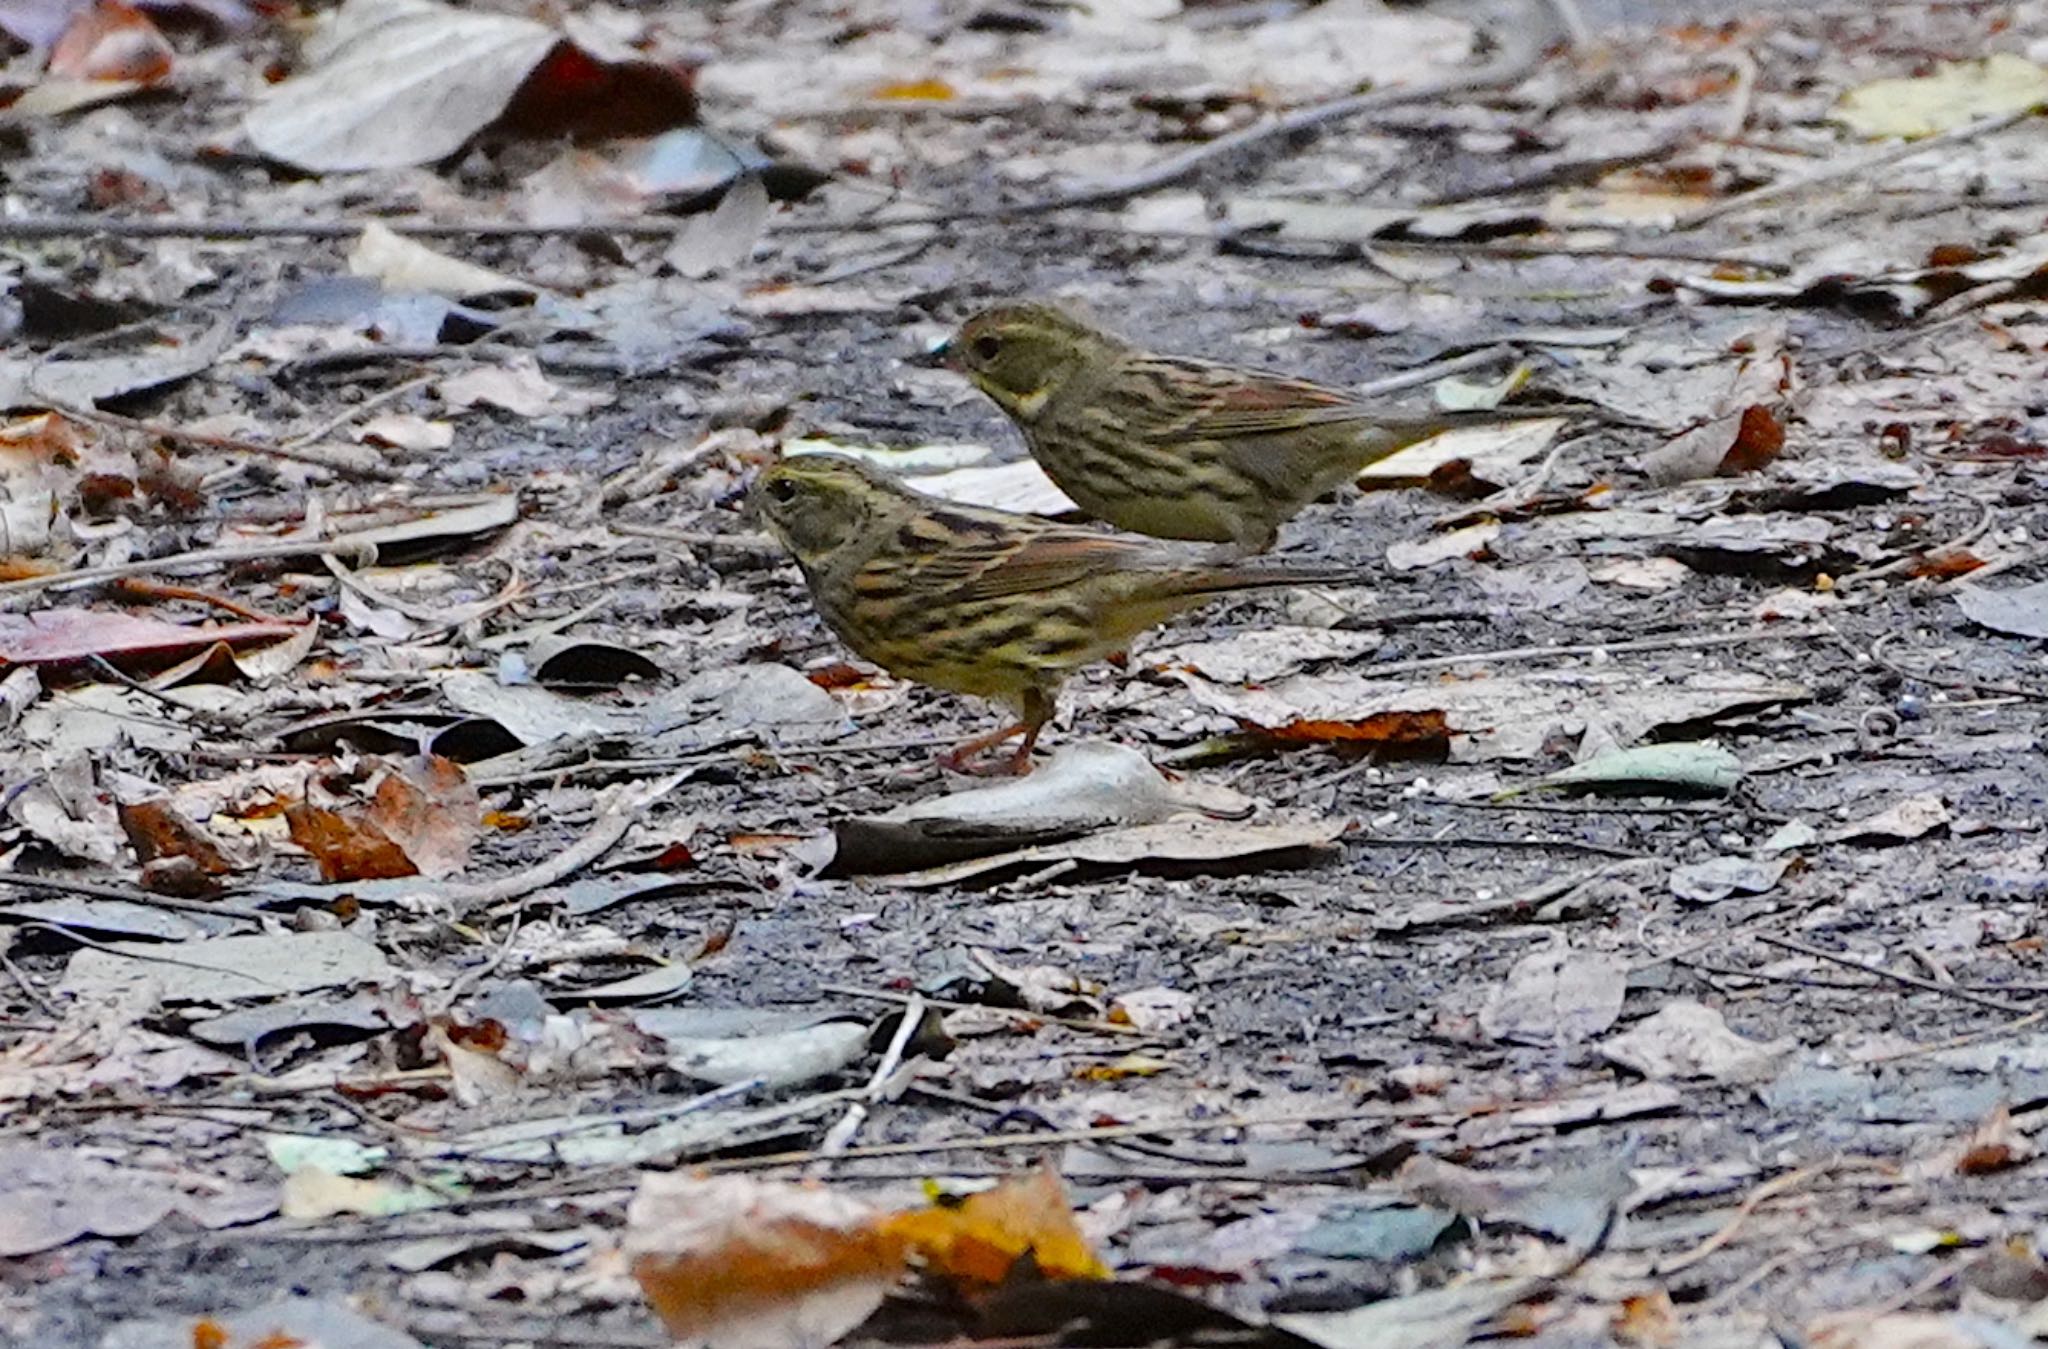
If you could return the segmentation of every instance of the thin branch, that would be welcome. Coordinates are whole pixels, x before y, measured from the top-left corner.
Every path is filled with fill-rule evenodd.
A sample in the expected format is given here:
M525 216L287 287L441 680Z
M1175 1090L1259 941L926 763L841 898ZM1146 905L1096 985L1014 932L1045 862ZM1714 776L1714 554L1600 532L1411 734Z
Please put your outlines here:
M360 540L345 537L332 539L282 540L273 542L203 550L64 571L0 583L0 598L52 589L65 589L135 575L193 567L217 568L238 565L245 562L283 558L333 556L360 556L367 548Z
M300 463L341 476L388 482L402 481L402 473L382 465L342 462L329 455L318 454L300 444L272 445L229 436L193 431L165 423L139 419L50 399L38 400L66 417L148 435L178 444Z
M1736 633L1698 635L1565 645L1530 646L1390 662L1371 667L1375 677L1455 667L1470 664L1497 664L1573 656L1638 653L1720 647L1773 639L1800 640L1828 635L1826 629L1817 627L1763 628Z
M1676 231L1689 230L1751 207L1843 180L1863 176L1873 171L1933 151L1948 149L2002 131L2035 114L2034 106L1979 120L1924 139L1902 141L1867 155L1831 162L1807 173L1784 178L1697 209L1679 217L1671 228Z
M1858 960L1853 957L1771 934L1759 933L1754 938L1764 944L1927 991L1941 994L2017 1017L2027 1015L2029 1008L1968 989Z

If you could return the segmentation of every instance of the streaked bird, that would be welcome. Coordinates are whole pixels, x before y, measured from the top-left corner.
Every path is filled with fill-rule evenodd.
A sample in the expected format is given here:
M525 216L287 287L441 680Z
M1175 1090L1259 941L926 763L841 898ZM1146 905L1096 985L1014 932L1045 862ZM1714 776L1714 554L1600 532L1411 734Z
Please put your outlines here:
M1093 327L1050 304L1022 301L988 308L966 320L941 353L1015 422L1047 475L1088 513L1118 528L1161 538L1230 544L1241 554L1271 549L1281 525L1311 502L1357 476L1366 466L1445 430L1530 420L1531 411L1482 411L1403 415L1334 387L1245 367L1150 352Z
M805 454L785 458L761 475L750 495L770 527L792 554L826 623L858 654L897 675L946 690L995 700L1015 712L1017 723L964 743L943 757L947 766L964 771L972 758L1014 736L1023 736L1007 770L1027 773L1033 746L1054 711L1058 688L1073 669L1123 649L1139 634L1219 595L1280 587L1356 582L1355 571L1293 567L1270 561L1217 563L1205 548L1111 535L1010 512L957 505L915 491L861 461L843 455Z

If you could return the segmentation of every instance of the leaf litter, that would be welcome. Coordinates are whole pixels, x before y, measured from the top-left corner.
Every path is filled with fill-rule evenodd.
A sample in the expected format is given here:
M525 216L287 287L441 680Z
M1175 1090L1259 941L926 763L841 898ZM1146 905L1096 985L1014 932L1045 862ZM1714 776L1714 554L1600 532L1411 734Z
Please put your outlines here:
M23 39L10 205L0 598L9 599L0 1090L38 1193L0 1335L36 1343L426 1343L661 1334L621 1250L634 1174L696 1164L856 1232L898 1214L921 1252L813 1296L773 1282L732 1324L857 1338L1368 1343L1762 1341L2003 1343L2041 1323L2038 1285L1983 1303L1977 1277L2036 1225L2038 779L2040 448L2031 311L2041 293L2036 15L1993 33L1962 9L1899 16L1902 49L1821 15L1775 10L1513 63L1506 102L1429 85L1510 52L1446 16L1332 3L1284 12L1151 4L1082 10L570 10L554 22L350 0L306 46L236 6L13 5L0 20ZM1358 566L1371 585L1223 607L1074 680L1052 755L1021 783L949 791L928 760L964 711L848 662L737 504L778 450L868 447L951 499L1072 515L1007 426L928 353L969 307L1020 291L1054 291L1162 348L1567 415L1415 446L1290 526L1287 556ZM1361 117L1275 140L1261 128L1368 83ZM1108 186L1096 204L994 222L985 208ZM1801 1178L1836 1155L1891 1163L1832 1189ZM1116 187L1131 168L1186 152L1163 193ZM715 1277L776 1264L700 1242ZM264 1138L337 1143L281 1163Z

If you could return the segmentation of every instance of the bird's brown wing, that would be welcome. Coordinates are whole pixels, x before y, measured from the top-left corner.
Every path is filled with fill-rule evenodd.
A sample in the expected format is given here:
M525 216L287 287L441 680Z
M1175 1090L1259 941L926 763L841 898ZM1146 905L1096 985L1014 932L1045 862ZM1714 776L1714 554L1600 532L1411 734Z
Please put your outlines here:
M1218 363L1176 357L1147 355L1132 358L1124 368L1133 378L1127 387L1153 392L1135 397L1120 413L1139 435L1162 440L1228 440L1280 434L1301 429L1367 421L1391 431L1436 429L1456 424L1519 419L1524 414L1405 413L1367 403L1348 391L1306 380Z
M1014 536L1001 542L964 543L924 573L943 586L942 576L958 582L945 588L949 599L982 600L1055 591L1112 571L1140 567L1154 559L1155 546L1077 531L1056 530Z

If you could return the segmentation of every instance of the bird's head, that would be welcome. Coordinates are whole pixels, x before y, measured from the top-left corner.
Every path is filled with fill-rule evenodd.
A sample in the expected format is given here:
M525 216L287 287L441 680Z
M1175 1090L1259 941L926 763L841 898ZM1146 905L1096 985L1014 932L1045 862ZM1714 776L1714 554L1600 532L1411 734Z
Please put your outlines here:
M1059 388L1079 370L1114 357L1125 346L1121 341L1085 324L1057 307L1037 302L1019 302L990 307L969 318L941 351L948 365L961 372L1019 423L1032 422Z
M759 476L749 498L772 532L807 570L837 551L866 536L905 506L907 491L885 473L857 459L840 454L812 453L787 456Z

